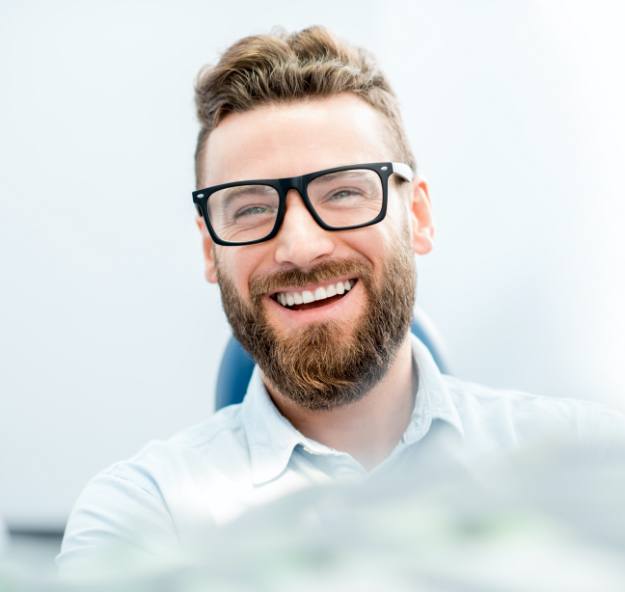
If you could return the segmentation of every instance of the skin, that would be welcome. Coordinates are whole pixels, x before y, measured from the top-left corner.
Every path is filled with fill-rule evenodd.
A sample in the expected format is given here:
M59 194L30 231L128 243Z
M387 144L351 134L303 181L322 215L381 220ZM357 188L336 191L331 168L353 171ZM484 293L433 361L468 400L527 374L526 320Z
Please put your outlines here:
M209 136L202 164L201 187L229 181L259 178L290 177L340 165L396 160L383 116L357 96L346 93L330 97L259 107L249 112L229 114ZM400 185L393 176L389 185L388 213L383 221L375 225L350 231L327 232L315 223L295 190L289 191L284 222L277 236L263 243L237 247L225 247L213 244L201 216L195 219L202 238L206 280L217 283L217 267L231 279L242 297L249 303L249 279L259 274L269 274L294 268L309 269L323 261L359 258L372 264L377 282L384 259L395 248L404 219L408 220L410 246L416 255L430 253L434 231L427 183L421 178ZM414 402L410 337L406 334L385 376L360 401L328 410L311 410L300 407L264 379L268 391L279 410L304 435L335 449L348 452L367 469L375 467L392 451L408 425ZM346 297L320 310L294 311L286 310L268 297L264 299L268 319L279 335L287 335L309 323L332 319L340 323L342 336L348 340L355 322L367 308L367 297L361 285L357 284Z

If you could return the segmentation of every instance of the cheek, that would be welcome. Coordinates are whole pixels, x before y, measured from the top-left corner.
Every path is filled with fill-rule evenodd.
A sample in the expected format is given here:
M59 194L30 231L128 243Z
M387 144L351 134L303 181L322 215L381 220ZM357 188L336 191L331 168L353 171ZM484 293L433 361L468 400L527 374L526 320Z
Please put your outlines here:
M387 217L392 223L396 229L400 229L405 225L410 213L410 206L409 201L404 193L396 192L389 196L386 219Z
M403 234L405 225L406 218L401 211L391 211L389 209L384 219L379 223L370 227L363 229L363 231L368 231L359 236L357 240L363 253L366 253L368 258L375 260L381 257L386 257L397 245L398 238Z
M241 296L249 298L249 284L252 277L261 274L266 256L265 249L261 250L255 245L251 245L247 247L224 247L221 251L218 260L219 273L226 274Z
M387 223L384 229L387 243L394 246L393 248L398 248L399 245L406 243L409 239L411 230L410 223L410 215L409 204L403 195L399 194L394 196L393 201L389 200L389 206L387 215L384 221Z

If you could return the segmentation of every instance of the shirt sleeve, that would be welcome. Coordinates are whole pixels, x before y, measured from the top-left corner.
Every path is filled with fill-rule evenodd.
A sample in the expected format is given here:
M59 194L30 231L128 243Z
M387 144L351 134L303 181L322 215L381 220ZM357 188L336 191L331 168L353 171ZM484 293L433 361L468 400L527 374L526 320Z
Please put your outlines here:
M127 466L115 466L98 475L90 481L76 502L67 524L60 554L55 558L61 576L108 575L113 571L117 572L144 567L157 559L161 560L168 549L174 550L178 542L176 530L166 505L155 483L151 482L149 475Z

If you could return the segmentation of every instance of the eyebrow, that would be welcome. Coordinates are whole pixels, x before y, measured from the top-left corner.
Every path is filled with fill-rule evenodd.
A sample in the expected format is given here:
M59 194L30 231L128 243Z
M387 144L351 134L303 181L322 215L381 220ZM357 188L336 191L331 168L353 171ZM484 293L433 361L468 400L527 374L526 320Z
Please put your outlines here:
M276 193L276 190L272 187L267 185L252 184L248 185L236 186L224 189L225 194L228 199L236 198L242 195L255 194L260 195L272 193Z
M371 176L365 173L372 172L366 169L358 169L354 170L336 171L338 172L324 174L311 180L310 182L330 182L334 180L338 177L343 178L353 178L357 177L370 178Z

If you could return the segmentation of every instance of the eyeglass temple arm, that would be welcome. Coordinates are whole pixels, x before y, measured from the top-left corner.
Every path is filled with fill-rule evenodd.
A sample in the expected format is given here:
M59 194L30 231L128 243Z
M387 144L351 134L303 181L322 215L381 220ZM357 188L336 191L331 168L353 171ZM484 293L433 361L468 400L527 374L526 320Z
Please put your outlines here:
M392 172L397 174L407 181L412 181L414 177L414 173L410 166L404 163L392 162Z

